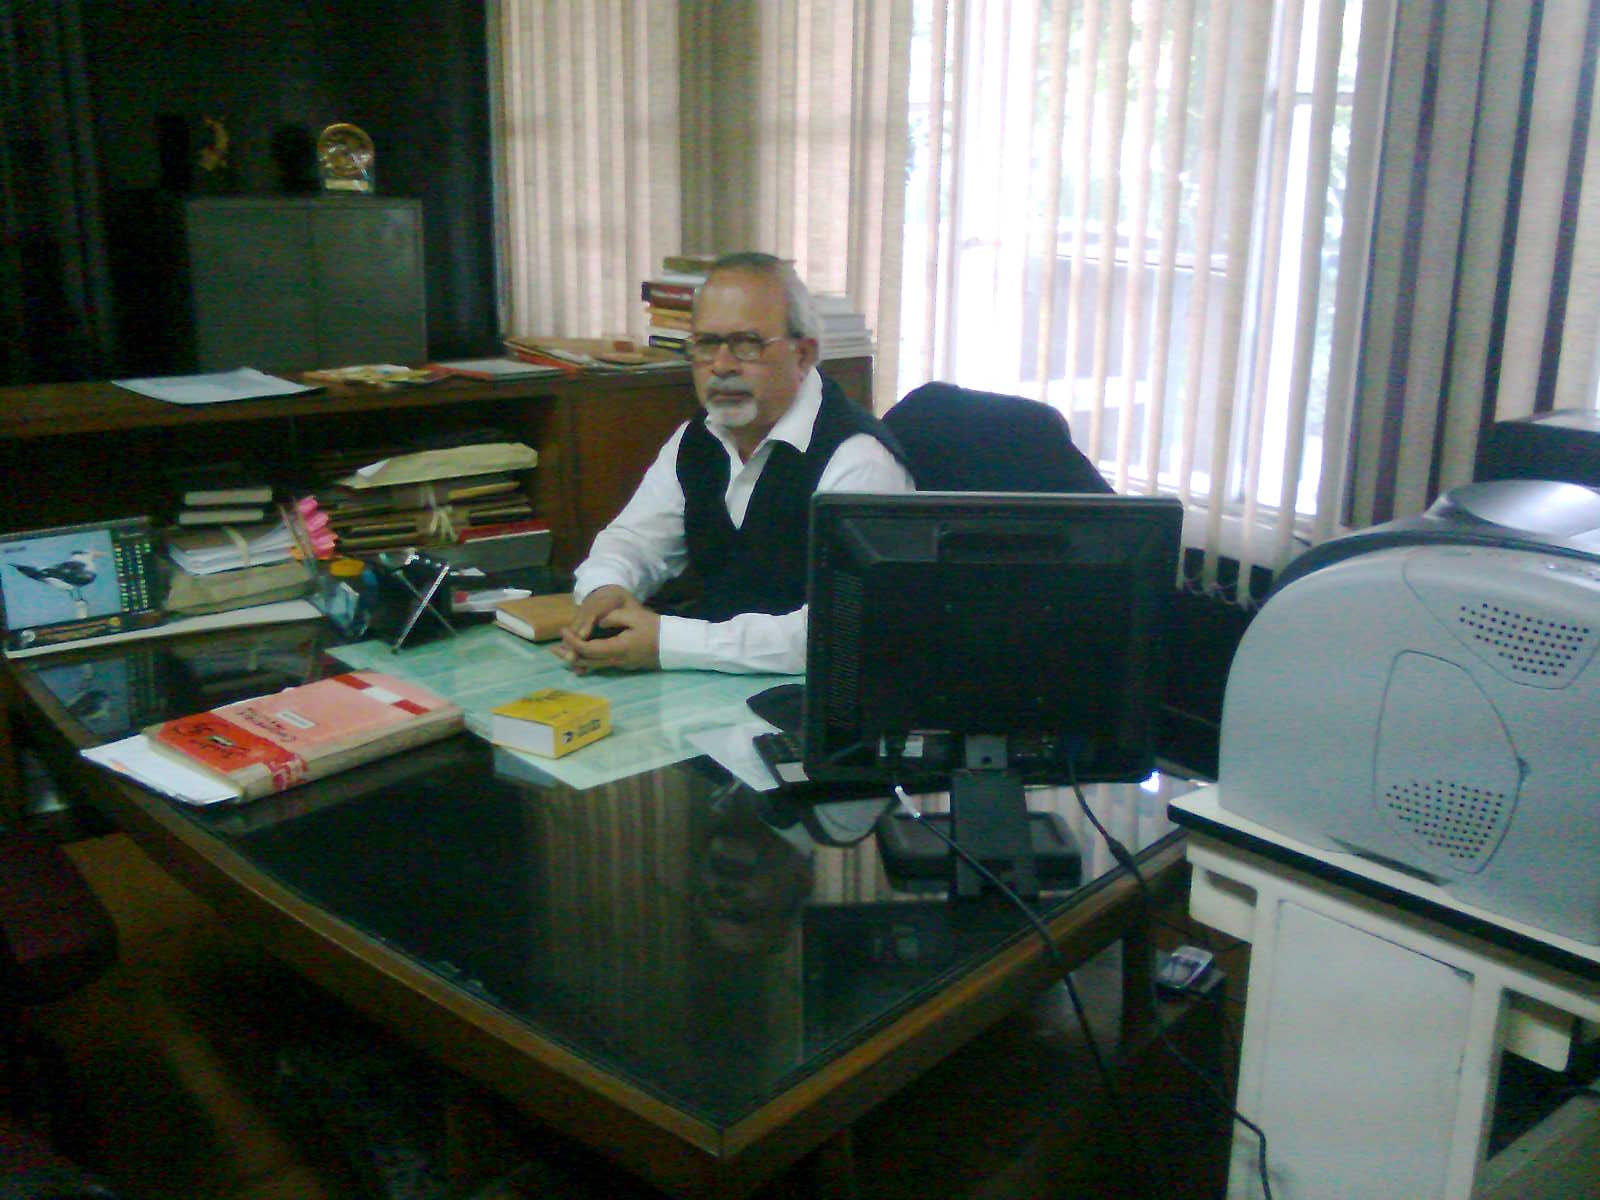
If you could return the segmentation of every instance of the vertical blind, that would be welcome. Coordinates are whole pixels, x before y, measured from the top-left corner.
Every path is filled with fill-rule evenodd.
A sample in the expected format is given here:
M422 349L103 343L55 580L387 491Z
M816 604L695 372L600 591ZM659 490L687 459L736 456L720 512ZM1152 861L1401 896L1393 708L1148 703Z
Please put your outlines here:
M913 59L913 187L923 203L908 214L900 393L929 377L1034 396L1058 407L1118 490L1173 491L1202 513L1205 584L1214 581L1217 550L1226 545L1245 563L1281 564L1321 504L1319 486L1342 479L1352 378L1333 364L1354 360L1362 308L1378 140L1371 135L1385 93L1391 7L1380 0L1296 0L1242 4L1211 0L952 0L928 3Z
M881 404L895 373L899 317L898 286L901 264L911 0L685 0L679 5L682 70L684 241L696 253L755 248L790 259L813 292L846 293L877 334L876 393Z
M677 15L674 7L643 0L503 0L490 6L490 52L497 68L492 71L502 331L583 336L630 332L639 324L639 285L666 255L680 249L680 208Z
M588 335L642 329L639 283L656 273L664 255L758 249L791 259L813 290L846 293L877 333L879 378L894 379L905 188L906 101L912 0L686 0L670 5L648 0L498 0L490 6L503 327L515 331Z
M876 334L878 408L930 377L1039 398L1060 408L1118 490L1176 493L1192 508L1187 540L1206 549L1196 583L1213 586L1220 554L1238 558L1241 599L1254 566L1279 568L1299 544L1422 509L1437 492L1468 477L1481 424L1554 407L1594 406L1600 386L1600 187L1592 113L1600 0L762 0L685 0L674 7L643 0L502 0L491 7L498 81L496 137L507 328L585 334L631 328L638 319L637 287L667 253L759 248L790 258L815 290L848 292Z
M1592 115L1600 30L1600 2L1593 0L1491 3L1486 0L1399 0L1392 58L1393 93L1382 135L1384 163L1374 244L1371 296L1359 366L1358 410L1349 520L1361 526L1420 511L1441 491L1471 478L1478 432L1484 424L1559 408L1595 407L1600 321L1600 180Z

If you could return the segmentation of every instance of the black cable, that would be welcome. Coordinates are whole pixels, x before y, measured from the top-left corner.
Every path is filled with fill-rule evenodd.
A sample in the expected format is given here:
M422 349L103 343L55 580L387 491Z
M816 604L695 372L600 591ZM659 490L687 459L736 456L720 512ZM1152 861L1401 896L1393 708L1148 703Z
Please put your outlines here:
M1257 1159L1264 1200L1272 1200L1272 1193L1267 1173L1267 1136L1263 1128L1243 1115L1214 1081L1176 1047L1158 1021L1154 1024L1157 1035L1166 1050L1186 1069L1209 1089L1223 1110L1255 1135L1258 1140ZM1148 887L1133 857L1118 839L1114 838L1094 814L1076 777L1075 763L1068 760L1069 782L1079 806L1088 820L1105 842L1113 857L1135 880L1144 910L1148 914L1151 910ZM1152 1000L1159 1000L1152 979L1150 984Z
M1077 992L1066 963L1047 928L1029 904L1003 882L997 875L935 824L924 820L923 814L911 802L902 785L895 783L893 790L902 807L924 828L935 834L954 853L975 870L1024 916L1045 946L1051 961L1062 980L1098 1074L1103 1089L1122 1127L1139 1174L1142 1194L1155 1198L1157 1194L1150 1177L1150 1162L1137 1152L1137 1141L1130 1116L1091 1029L1086 1011Z

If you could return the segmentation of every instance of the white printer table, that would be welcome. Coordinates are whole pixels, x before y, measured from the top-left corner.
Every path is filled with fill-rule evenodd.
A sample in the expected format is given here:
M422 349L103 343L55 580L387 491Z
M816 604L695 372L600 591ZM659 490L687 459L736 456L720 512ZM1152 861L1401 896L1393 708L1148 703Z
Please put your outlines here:
M1188 833L1192 917L1252 945L1237 1101L1240 1112L1263 1127L1268 1137L1268 1174L1275 1200L1376 1200L1499 1200L1600 1195L1600 1095L1580 1093L1491 1158L1487 1149L1503 1050L1561 1071L1580 1033L1600 1021L1600 946L1574 941L1453 900L1444 889L1360 858L1293 840L1221 808L1216 786L1175 799L1168 812ZM1230 1200L1262 1197L1255 1135L1237 1125L1228 1183Z

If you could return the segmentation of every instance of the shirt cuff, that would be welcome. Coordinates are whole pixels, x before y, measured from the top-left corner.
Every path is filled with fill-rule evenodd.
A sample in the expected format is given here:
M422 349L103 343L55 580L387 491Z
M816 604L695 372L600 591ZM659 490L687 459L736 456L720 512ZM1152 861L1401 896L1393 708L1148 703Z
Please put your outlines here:
M603 569L592 569L586 571L581 568L575 573L572 594L575 601L580 604L593 592L604 586L615 585L628 590L628 586L623 580L614 577Z
M708 642L710 623L704 620L672 616L660 616L658 628L658 657L661 670L697 669L702 667L708 656Z

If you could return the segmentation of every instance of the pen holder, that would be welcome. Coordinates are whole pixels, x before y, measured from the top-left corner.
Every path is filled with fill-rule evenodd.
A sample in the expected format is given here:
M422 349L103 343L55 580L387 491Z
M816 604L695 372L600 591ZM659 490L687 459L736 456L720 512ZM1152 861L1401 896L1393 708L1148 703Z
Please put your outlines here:
M370 636L389 641L394 651L440 636L455 636L456 630L449 616L449 588L445 586L454 569L451 565L416 550L397 555L382 552L372 562L378 581L371 622L368 628Z

